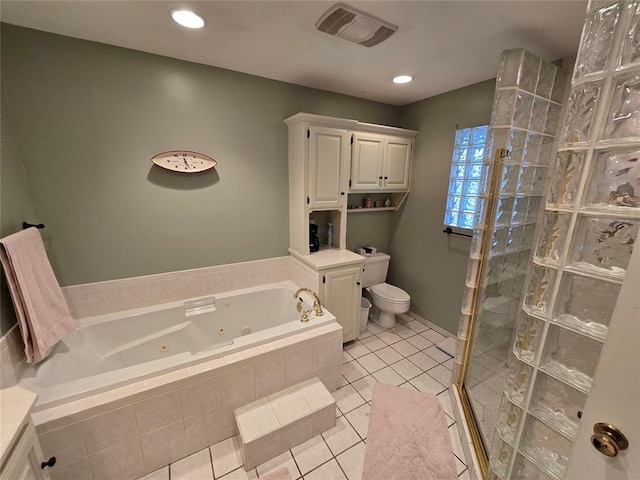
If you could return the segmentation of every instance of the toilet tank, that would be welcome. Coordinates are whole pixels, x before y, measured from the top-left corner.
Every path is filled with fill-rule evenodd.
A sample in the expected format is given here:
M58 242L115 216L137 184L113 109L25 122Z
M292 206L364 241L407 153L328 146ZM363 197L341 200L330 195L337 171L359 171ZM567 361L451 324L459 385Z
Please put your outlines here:
M376 254L366 257L364 262L362 280L362 287L368 287L383 283L385 282L389 265L390 256L381 252L376 253Z

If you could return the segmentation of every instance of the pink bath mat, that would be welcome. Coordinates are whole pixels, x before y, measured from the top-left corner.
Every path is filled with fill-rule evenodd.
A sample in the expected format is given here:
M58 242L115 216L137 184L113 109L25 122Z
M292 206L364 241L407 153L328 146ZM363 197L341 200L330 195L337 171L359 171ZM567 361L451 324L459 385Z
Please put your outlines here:
M363 480L457 480L456 467L445 415L440 404L435 395L377 383L374 387L364 461Z

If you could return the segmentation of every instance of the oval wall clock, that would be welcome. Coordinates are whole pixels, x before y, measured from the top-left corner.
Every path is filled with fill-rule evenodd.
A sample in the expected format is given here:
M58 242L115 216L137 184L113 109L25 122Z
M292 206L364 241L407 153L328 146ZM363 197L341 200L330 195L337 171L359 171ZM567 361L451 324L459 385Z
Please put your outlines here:
M186 173L195 173L204 171L215 167L217 164L216 160L204 154L192 151L182 150L175 150L157 154L151 159L154 164L171 171Z

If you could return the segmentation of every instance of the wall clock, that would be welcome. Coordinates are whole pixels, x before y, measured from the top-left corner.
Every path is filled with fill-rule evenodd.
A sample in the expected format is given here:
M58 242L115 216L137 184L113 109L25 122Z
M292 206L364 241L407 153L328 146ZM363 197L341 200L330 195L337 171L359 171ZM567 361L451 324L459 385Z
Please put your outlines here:
M207 170L216 166L217 162L212 158L201 153L185 150L175 150L161 153L156 155L151 159L153 163L168 170L184 173L195 173Z

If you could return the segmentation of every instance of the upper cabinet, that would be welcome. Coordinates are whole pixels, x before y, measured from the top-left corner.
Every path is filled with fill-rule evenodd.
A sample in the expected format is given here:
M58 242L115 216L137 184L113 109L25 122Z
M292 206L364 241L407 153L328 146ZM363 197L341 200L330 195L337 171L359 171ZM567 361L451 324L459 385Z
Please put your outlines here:
M354 212L353 208L348 209L349 193L356 197L361 193L383 193L391 199L393 206L385 209L392 210L398 207L409 188L413 139L417 132L394 127L364 123L353 120L300 113L285 120L289 130L288 151L289 161L289 211L290 249L304 255L309 254L309 222L315 222L319 235L326 242L329 223L333 231L333 248L346 249L347 210ZM358 211L375 211L372 207Z
M308 160L309 174L308 178L309 208L318 210L343 208L346 203L346 195L348 180L349 156L349 136L347 130L343 129L314 126L308 126Z
M413 137L388 136L369 133L353 133L351 165L350 192L399 192L408 191L409 187Z

